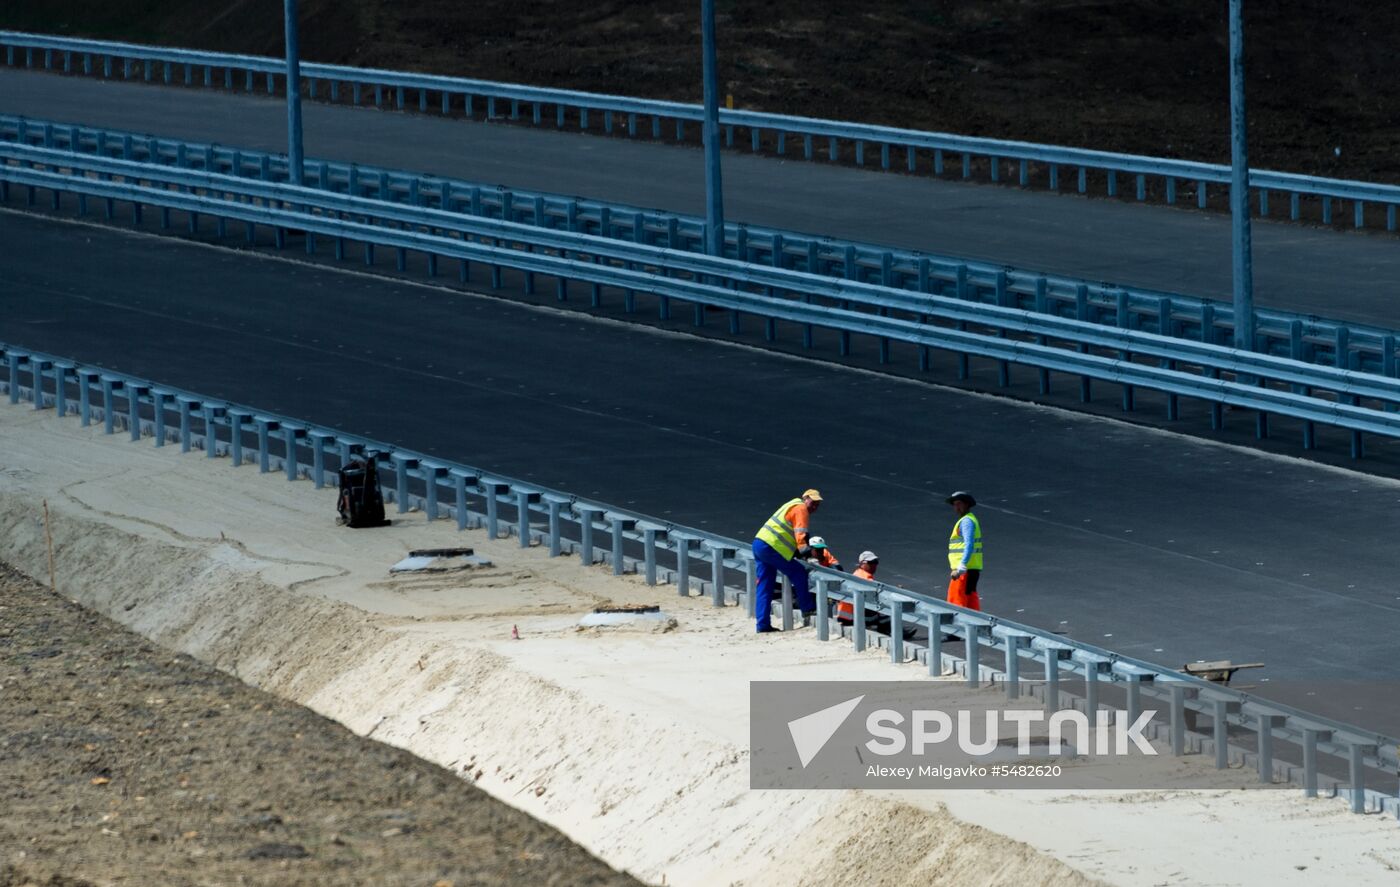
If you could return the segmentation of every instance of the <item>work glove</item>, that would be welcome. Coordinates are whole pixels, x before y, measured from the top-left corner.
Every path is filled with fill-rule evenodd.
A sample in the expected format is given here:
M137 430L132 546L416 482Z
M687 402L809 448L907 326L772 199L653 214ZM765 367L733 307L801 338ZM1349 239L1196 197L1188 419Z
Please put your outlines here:
M797 557L805 559L812 557L812 549L807 544L802 546L797 549Z
M961 577L966 573L966 569L960 566L953 569L950 574L952 579L956 579Z

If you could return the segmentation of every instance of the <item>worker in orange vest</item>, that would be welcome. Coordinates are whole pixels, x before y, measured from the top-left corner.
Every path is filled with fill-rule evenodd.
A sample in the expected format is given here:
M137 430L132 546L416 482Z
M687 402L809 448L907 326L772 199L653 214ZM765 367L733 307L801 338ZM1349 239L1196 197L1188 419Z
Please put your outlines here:
M860 554L857 567L852 574L856 579L873 580L879 564L878 556L872 551L866 550ZM854 621L854 609L852 603L848 601L841 601L837 604L836 617L839 622L850 624Z
M808 560L820 566L834 569L839 571L843 569L839 561L831 550L822 536L810 536L809 543L811 554Z
M957 491L944 500L953 507L956 517L948 542L948 561L950 569L950 582L948 590L948 602L968 609L980 611L980 599L978 595L978 585L983 566L983 538L979 520L973 511L976 505L976 499L967 491Z
M810 555L809 535L810 517L822 504L822 495L817 489L808 489L798 498L790 500L779 507L757 532L752 547L756 565L755 612L757 633L777 631L770 622L772 600L778 573L785 575L792 584L798 604L804 618L815 613L815 599L809 588L808 573L801 559Z

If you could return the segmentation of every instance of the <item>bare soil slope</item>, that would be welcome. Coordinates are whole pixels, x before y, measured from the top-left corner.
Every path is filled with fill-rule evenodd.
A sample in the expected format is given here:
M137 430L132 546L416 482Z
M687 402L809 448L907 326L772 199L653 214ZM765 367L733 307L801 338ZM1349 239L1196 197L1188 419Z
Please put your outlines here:
M795 0L754 3L719 0L720 72L738 107L1219 162L1229 158L1226 4L1144 0L878 0L865 3ZM415 70L695 102L700 97L698 1L576 3L559 0L480 0L467 4L445 0L301 0L302 38L307 59ZM1400 4L1339 0L1278 0L1246 3L1253 164L1265 168L1384 181L1400 180L1400 93L1391 87L1400 72ZM0 6L0 27L273 55L282 53L281 2L272 0L223 3L217 15L199 0L19 0Z
M258 691L206 665L157 647L106 618L76 606L0 563L0 839L0 885L171 884L433 885L496 884L632 884L561 834L413 754L365 739L302 707Z

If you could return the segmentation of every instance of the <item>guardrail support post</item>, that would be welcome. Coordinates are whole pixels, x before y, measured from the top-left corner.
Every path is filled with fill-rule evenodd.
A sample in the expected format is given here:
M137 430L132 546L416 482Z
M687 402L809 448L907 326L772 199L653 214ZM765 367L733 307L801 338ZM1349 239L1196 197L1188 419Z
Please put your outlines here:
M1256 720L1257 740L1257 771L1260 782L1270 784L1274 783L1272 730L1276 727L1282 727L1287 719L1283 716L1279 715L1259 714Z
M165 446L165 400L170 395L162 389L154 388L151 391L151 428L153 428L155 440L155 446ZM59 381L55 375L55 382Z
M230 456L233 467L240 467L243 463L242 441L241 436L243 425L249 414L241 410L230 408L226 414L228 418L230 427Z
M312 429L309 433L312 443L312 478L315 489L323 489L325 480L325 454L326 444L331 435L326 432Z
M44 373L51 365L51 361L39 358L31 358L29 362L31 381L31 399L34 410L42 410L44 405L43 388L43 379Z
M1006 630L998 632L994 628L994 634L1002 634L1006 647L1005 695L1008 700L1018 699L1020 695L1019 683L1020 679L1020 658L1019 653L1022 645L1031 642L1031 636L1016 631Z
M448 467L432 463L424 462L422 466L422 474L425 484L425 516L427 521L431 522L437 520L439 515L439 482L447 473Z
M725 558L735 556L735 549L711 543L706 546L710 548L712 569L712 607L722 607L726 605L724 578Z
M899 600L892 600L891 604L889 645L891 662L900 665L903 661L903 626L904 602Z
M103 398L104 422L104 433L110 435L114 433L115 414L113 392L122 388L122 382L120 378L104 374L100 378ZM17 397L18 389L18 380L16 376L12 381L11 391L12 395Z
M478 482L483 492L486 506L486 520L488 537L494 540L500 537L499 529L498 496L509 489L509 484L498 480L482 478ZM586 539L591 543L591 524L587 530L588 535ZM592 561L585 561L587 565ZM589 552L591 556L591 547Z
M1215 765L1217 769L1227 769L1229 765L1228 732L1228 717L1232 714L1238 714L1241 710L1241 704L1223 699L1215 699L1214 703L1213 726L1213 737L1215 757Z
M548 493L543 496L548 510L548 549L550 557L559 557L562 552L561 523L561 509L571 502L570 498Z
M794 625L793 612L793 590L791 581L785 576L779 576L781 584L782 631L787 632L792 630Z
M97 371L81 369L75 369L75 377L78 385L80 426L87 427L91 424L91 386L100 375ZM14 373L12 369L10 378L14 378Z
M296 448L297 441L305 435L305 429L291 425L283 425L282 429L285 451L283 468L288 481L296 481L298 474L298 464Z
M143 395L149 391L149 387L143 384L134 382L129 382L124 385L127 398L128 428L131 441L139 441L141 436L140 413L140 402ZM41 379L37 371L34 375L35 381L35 392L36 402L41 399L42 393L40 385Z
M612 573L618 576L623 575L625 566L624 553L624 534L627 529L635 526L636 521L628 516L609 513L607 516L611 526L611 548L610 552Z
M210 459L216 458L217 452L217 419L223 415L226 407L206 402L202 404L204 420L204 436L205 458Z
M268 473L270 469L270 433L279 429L281 423L268 417L256 416L254 420L257 426L258 440L259 473ZM407 509L401 500L399 506L400 513ZM398 474L402 476L401 465ZM404 485L400 483L400 490Z
M642 523L641 527L643 538L644 568L644 581L649 586L656 586L657 577L656 550L658 535L664 535L665 529L654 524Z
M1044 656L1044 666L1046 687L1045 694L1045 706L1048 717L1059 711L1061 702L1060 687L1059 664L1062 659L1068 658L1071 652L1069 648L1057 645L1048 645L1043 646Z
M1317 744L1320 741L1331 741L1333 731L1303 727L1303 785L1305 797L1314 798L1318 796Z
M677 564L676 573L677 594L681 597L689 597L689 564L690 544L694 537L688 534L676 532L671 532L670 537L675 541L676 560Z
M951 612L941 611L930 608L925 611L929 641L926 662L927 672L930 677L941 677L943 673L942 666L942 642L944 632L954 619Z
M1181 683L1175 682L1170 685L1170 738L1172 754L1178 757L1185 754L1185 702L1186 689Z
M19 372L21 364L26 359L18 353L11 352L7 354L8 372L8 392L10 404L14 405L19 403Z
M744 557L745 565L745 605L746 615L752 619L756 617L756 609L757 563L750 552L742 553Z
M816 597L817 605L817 640L826 642L829 638L829 620L830 600L828 588L828 582L836 581L825 577L818 577Z
M1365 792L1364 755L1368 753L1374 754L1377 746L1350 742L1347 742L1349 766L1351 809L1353 813L1360 814L1365 812Z
M596 562L594 557L595 551L593 539L595 523L605 511L595 506L575 504L574 509L579 518L581 542L580 547L580 561L585 567L590 567Z
M865 589L857 584L853 591L853 598L852 602L853 610L853 643L854 651L858 653L865 651L866 645Z
M73 365L62 362L55 362L53 366L54 388L54 400L56 413L61 418L67 415L68 409L66 395L66 384L68 376L74 369Z
M986 626L980 623L955 618L955 622L964 627L966 670L966 684L973 687L980 686L980 641Z
M192 443L191 422L191 411L199 406L198 401L184 395L176 395L179 417L179 432L181 453L190 453ZM82 409L83 413L82 424L88 424L87 407L87 384L83 383L79 388L82 395Z
M529 548L531 544L530 515L531 505L537 503L541 500L541 494L537 492L523 489L516 489L517 529L520 548Z
M449 471L453 481L457 527L459 531L467 530L469 522L468 506L466 489L469 482L475 484L477 480L477 476L455 468Z

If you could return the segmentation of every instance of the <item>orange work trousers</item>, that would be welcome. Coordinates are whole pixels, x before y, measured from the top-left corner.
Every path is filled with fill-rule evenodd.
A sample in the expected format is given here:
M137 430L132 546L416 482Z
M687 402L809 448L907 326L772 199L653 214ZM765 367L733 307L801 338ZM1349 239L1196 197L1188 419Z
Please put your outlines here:
M972 573L966 572L959 577L951 579L949 584L947 599L949 603L972 610L980 611L980 599L976 589L976 584L968 585Z

